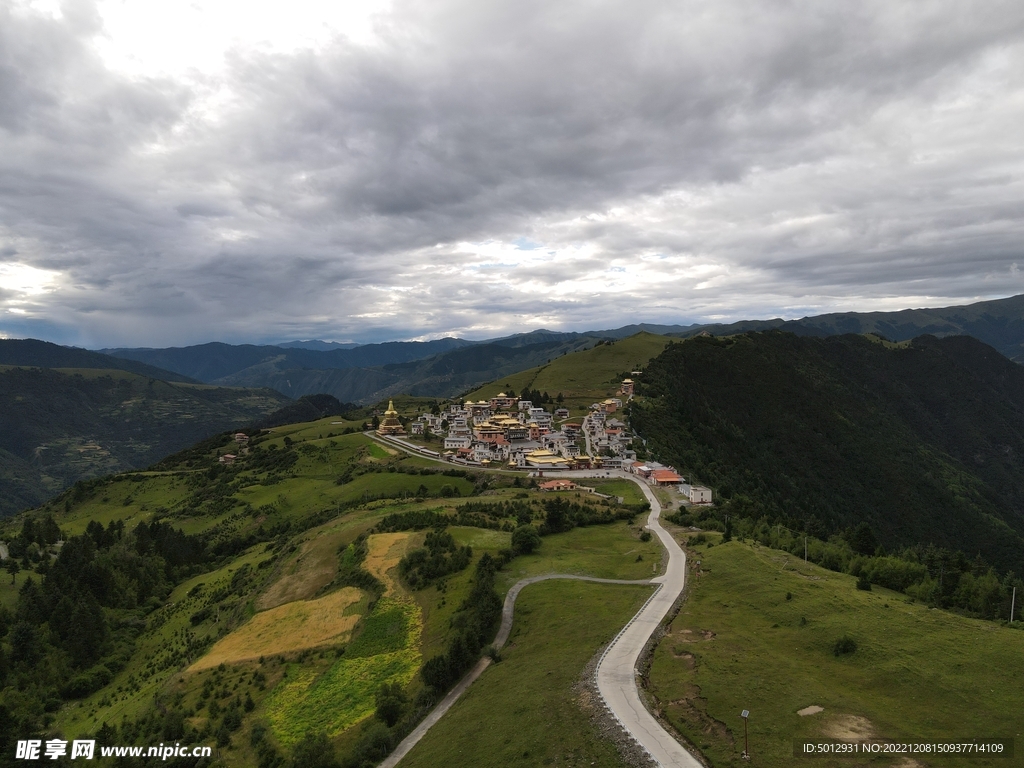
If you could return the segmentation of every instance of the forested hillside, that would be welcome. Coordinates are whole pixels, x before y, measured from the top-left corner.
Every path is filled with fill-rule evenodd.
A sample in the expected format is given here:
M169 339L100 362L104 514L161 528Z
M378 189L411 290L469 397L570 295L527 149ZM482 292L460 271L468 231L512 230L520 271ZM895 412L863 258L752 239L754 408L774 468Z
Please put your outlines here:
M281 408L289 399L272 390L215 387L163 381L118 370L55 370L43 368L0 367L0 516L41 503L81 478L146 466L172 453L222 430L244 426Z
M883 546L932 543L982 557L1002 568L1024 569L1024 369L972 337L922 338L897 346L857 335L813 338L772 331L725 338L702 337L672 344L644 370L631 422L648 441L651 449L685 474L716 489L734 515L765 518L822 536L868 522Z

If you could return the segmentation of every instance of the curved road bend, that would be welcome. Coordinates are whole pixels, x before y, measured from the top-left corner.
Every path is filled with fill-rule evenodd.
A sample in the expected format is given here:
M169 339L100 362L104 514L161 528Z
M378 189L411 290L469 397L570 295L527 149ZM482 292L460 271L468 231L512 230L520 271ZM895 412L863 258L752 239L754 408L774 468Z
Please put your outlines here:
M637 686L636 666L641 652L683 590L685 584L686 564L685 553L660 524L661 505L647 484L628 473L618 470L582 472L563 472L560 476L587 477L616 477L636 482L652 506L647 527L658 537L669 555L665 573L645 583L659 584L659 588L607 648L599 663L596 677L598 690L609 709L623 727L650 755L662 768L703 768L702 764L665 730L641 702ZM484 656L474 667L420 724L401 742L393 753L380 764L379 768L394 768L432 726L445 714L464 691L478 678L492 661ZM574 578L597 582L636 583L566 575L531 577L516 583L506 596L501 626L495 644L498 649L507 641L511 626L514 603L521 589L529 583L550 578Z
M660 524L661 505L647 484L621 471L603 473L634 481L641 489L652 506L647 528L656 534L668 553L666 572L650 581L661 586L609 646L599 664L597 672L597 686L606 704L621 724L647 751L656 762L662 767L702 768L702 764L671 735L644 706L638 693L636 665L642 650L680 595L685 584L686 555L678 544Z
M379 764L378 768L393 768L421 739L432 726L437 723L456 701L492 662L490 658L485 656L479 660L476 664L429 714L396 748L384 761ZM503 648L509 637L512 627L515 601L523 588L527 585L546 580L557 579L569 579L601 583L635 585L649 585L654 583L650 580L620 580L563 574L551 574L531 577L519 581L510 588L504 601L501 624L493 645L498 650Z

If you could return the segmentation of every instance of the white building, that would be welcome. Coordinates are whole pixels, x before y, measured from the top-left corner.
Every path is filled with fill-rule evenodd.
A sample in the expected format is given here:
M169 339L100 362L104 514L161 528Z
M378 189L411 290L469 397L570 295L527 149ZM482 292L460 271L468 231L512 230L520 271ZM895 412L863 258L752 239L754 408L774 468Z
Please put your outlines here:
M472 445L472 437L467 435L450 435L444 438L444 450L456 450L462 448L470 448Z
M708 488L701 486L694 485L689 487L689 500L691 504L708 504L712 503L712 491Z

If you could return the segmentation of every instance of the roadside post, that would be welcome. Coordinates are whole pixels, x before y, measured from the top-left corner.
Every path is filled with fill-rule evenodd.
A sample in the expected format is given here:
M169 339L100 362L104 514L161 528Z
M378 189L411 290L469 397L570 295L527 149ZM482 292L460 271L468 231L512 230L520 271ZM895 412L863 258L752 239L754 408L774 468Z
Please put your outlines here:
M747 725L749 713L749 710L743 710L740 715L743 719L744 723L744 751L742 754L741 758L745 760L751 760L750 756L748 740L748 732Z

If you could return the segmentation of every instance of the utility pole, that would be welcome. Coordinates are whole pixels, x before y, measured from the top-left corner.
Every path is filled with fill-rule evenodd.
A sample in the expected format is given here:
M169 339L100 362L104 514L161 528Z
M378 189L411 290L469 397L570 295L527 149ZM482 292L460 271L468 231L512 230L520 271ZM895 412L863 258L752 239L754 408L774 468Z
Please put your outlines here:
M1010 622L1012 625L1014 618L1015 598L1016 588L1014 585L1013 590L1011 603Z
M808 558L808 551L807 538L806 536L804 537L805 541L804 540L805 548L805 558L804 556L805 562L806 562Z

